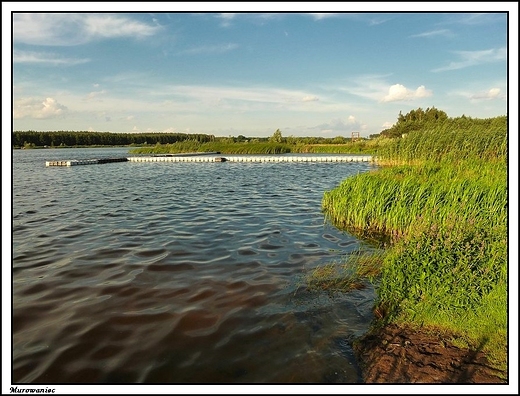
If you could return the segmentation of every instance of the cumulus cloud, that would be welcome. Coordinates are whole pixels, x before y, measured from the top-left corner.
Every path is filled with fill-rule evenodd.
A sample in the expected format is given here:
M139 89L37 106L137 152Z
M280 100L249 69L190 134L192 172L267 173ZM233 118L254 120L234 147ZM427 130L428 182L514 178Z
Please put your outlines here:
M42 101L34 98L24 98L15 101L13 111L13 118L16 119L28 118L43 119L56 118L63 115L67 111L67 107L58 103L55 99L49 97Z
M503 98L503 95L501 95L501 89L499 88L492 88L487 91L478 93L470 96L471 99L480 100L488 100L499 99Z
M109 14L80 13L74 14L36 13L13 13L13 41L34 45L69 46L83 44L98 39L106 38L129 37L140 38L155 35L161 27L147 24L129 17Z
M460 69L486 63L492 63L507 60L507 49L504 47L501 48L477 51L459 51L453 52L460 58L458 61L454 61L443 67L433 69L432 72L439 72Z
M422 98L432 96L432 91L426 89L424 85L419 86L416 90L411 90L400 84L394 84L389 88L388 93L382 100L382 102L404 101Z
M56 54L40 52L13 50L13 63L27 63L57 66L61 65L66 66L71 66L85 63L90 62L90 58L77 59L79 58L65 58L57 56Z

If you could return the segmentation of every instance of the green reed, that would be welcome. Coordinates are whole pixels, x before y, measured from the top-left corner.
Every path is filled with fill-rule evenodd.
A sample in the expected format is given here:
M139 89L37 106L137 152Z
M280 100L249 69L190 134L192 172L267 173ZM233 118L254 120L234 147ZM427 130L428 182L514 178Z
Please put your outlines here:
M391 143L391 139L383 138L377 138L379 139L362 140L341 144L299 144L292 147L292 152L299 153L312 153L335 154L375 154Z
M367 286L367 281L372 280L380 273L380 269L382 265L382 253L376 250L364 251L360 250L347 255L342 262L332 262L315 268L305 274L305 282L308 289L312 291L325 291L330 293L337 292L347 292L362 289Z
M385 322L401 322L446 330L455 336L460 336L468 346L485 350L497 367L504 368L507 361L507 234L508 212L507 173L507 135L505 117L489 120L465 120L444 124L428 130L413 132L377 153L383 161L403 164L353 176L345 180L336 188L324 194L322 204L326 217L336 225L360 236L382 234L390 237L391 241L383 256L376 306ZM485 130L483 126L491 126L494 130Z
M158 154L181 153L204 152L219 152L223 154L281 154L291 152L291 146L282 143L262 142L207 142L203 143L191 140L187 140L170 144L158 145L150 147L144 147L130 151L135 154Z
M168 144L157 144L153 146L138 148L129 151L135 154L161 154L199 152L210 152L217 151L223 154L273 154L296 153L318 153L341 154L373 154L377 152L378 148L382 148L390 142L390 139L375 139L371 140L365 140L342 144L314 144L263 142L250 141L248 142L233 142L223 141L201 142L197 140L186 140Z
M492 160L505 156L507 152L507 116L488 119L474 119L463 117L453 118L437 123L426 124L423 129L410 133L403 138L393 140L393 144L383 145L378 148L377 155L388 161L413 162L427 160L439 161L444 160L458 161L463 158L476 158L486 160Z
M485 163L474 163L467 161L454 166L448 163L426 163L421 166L400 166L380 169L374 172L364 173L345 180L335 189L324 193L322 205L328 218L336 225L361 232L392 234L398 236L408 232L411 225L423 216L434 222L442 222L452 213L458 213L464 220L478 216L488 216L490 224L504 221L507 214L505 204L507 197L506 183L507 171L505 164Z

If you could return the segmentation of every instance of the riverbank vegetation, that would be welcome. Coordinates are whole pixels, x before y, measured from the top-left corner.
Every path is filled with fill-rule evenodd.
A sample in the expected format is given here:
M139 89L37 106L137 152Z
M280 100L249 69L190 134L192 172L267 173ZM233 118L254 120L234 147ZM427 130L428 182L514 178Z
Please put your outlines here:
M242 136L223 138L216 138L212 141L204 142L197 140L186 140L168 144L161 144L133 149L130 153L137 154L167 154L193 152L219 152L223 154L275 154L300 153L358 154L373 154L391 140L384 137L376 139L369 139L361 138L357 139L345 138L340 136L333 138L299 137L283 137L281 131L277 130L270 138L246 138Z
M128 146L130 154L171 154L201 152L218 152L224 154L284 154L288 153L339 154L373 154L390 143L392 139L382 135L378 135L371 138L357 138L338 136L333 138L319 137L309 137L283 136L279 128L269 137L248 137L241 135L237 136L219 137L211 135L201 134L167 133L122 133L75 131L58 131L48 132L26 131L14 131L12 137L12 144L15 149L58 148L79 147L101 147Z
M379 317L378 326L391 323L426 328L439 334L450 334L463 346L486 352L493 364L504 371L507 365L508 206L507 177L507 116L488 119L473 119L468 117L428 119L420 124L407 115L400 115L394 130L388 132L393 142L377 149L378 161L383 165L380 169L348 178L336 188L324 194L322 205L327 218L334 224L362 237L385 235L388 241L381 259L381 272L377 285L378 295L375 309ZM406 122L413 122L414 126L405 135L395 132L405 130Z

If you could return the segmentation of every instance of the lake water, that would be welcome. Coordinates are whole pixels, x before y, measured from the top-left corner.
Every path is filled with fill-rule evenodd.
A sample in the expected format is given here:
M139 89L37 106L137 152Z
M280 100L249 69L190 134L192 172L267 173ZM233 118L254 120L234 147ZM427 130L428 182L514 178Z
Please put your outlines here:
M45 167L45 161L127 156L128 148L13 150L12 299L13 383L220 383L361 383L360 374L348 341L366 332L372 319L373 287L333 296L305 289L304 275L313 268L340 260L347 254L367 247L354 237L326 223L320 207L323 194L349 176L372 168L368 163L122 163L69 167Z

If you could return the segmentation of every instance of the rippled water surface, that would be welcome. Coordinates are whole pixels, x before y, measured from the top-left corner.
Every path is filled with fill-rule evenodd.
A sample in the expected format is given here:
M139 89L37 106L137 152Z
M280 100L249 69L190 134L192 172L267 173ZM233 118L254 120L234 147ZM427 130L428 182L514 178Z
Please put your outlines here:
M369 170L369 163L120 163L71 167L45 167L45 160L86 159L127 155L127 148L111 149L13 150L13 382L31 383L360 383L359 372L347 340L366 331L371 319L372 287L335 297L306 290L303 281L305 271L337 260L360 247L360 241L324 222L320 207L323 192L336 186L344 177Z

